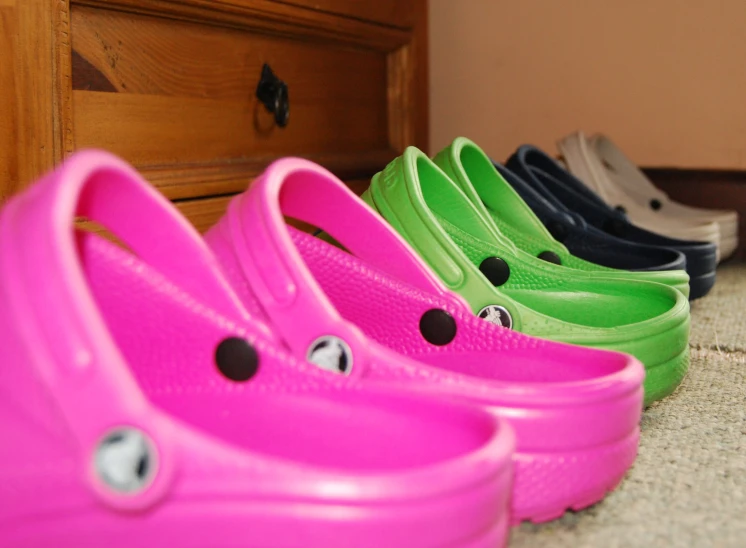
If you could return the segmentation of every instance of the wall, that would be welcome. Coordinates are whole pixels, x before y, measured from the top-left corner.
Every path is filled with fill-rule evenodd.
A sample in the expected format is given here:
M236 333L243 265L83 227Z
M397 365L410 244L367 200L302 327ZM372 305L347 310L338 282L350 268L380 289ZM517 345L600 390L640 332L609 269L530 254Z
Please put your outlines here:
M456 135L467 135L498 159L505 159L519 143L532 142L554 153L554 140L576 129L607 132L637 163L648 166L714 169L746 169L746 4L741 0L711 0L707 2L672 0L577 0L561 2L554 0L429 0L431 152L435 152Z

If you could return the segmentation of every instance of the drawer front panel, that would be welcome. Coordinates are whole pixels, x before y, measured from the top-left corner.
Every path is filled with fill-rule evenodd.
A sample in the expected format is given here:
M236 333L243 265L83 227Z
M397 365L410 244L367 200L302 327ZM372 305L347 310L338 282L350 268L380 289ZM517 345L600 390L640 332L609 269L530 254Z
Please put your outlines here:
M392 79L391 54L373 40L369 48L327 38L312 39L274 34L257 30L73 5L71 14L73 134L75 148L102 147L119 154L139 168L172 199L238 192L273 157L296 154L320 161L351 178L379 168L395 154L389 125L390 115L399 99L389 86L402 77L396 73ZM290 117L288 125L282 129L255 95L263 63L268 63L289 88Z
M415 11L415 3L410 0L326 0L284 0L285 3L292 4L329 13L340 14L365 20L375 21L380 23L397 27L410 28L414 25Z

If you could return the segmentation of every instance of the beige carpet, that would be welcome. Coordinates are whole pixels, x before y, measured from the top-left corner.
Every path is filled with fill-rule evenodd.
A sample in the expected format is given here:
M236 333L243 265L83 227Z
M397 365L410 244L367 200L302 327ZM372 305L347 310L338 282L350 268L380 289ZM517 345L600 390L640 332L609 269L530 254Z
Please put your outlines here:
M643 418L641 445L636 463L621 486L601 503L582 512L565 514L562 519L543 525L524 524L512 532L510 547L668 547L746 547L746 264L736 264L720 267L716 286L709 296L692 305L691 364L688 376L675 394L645 411Z

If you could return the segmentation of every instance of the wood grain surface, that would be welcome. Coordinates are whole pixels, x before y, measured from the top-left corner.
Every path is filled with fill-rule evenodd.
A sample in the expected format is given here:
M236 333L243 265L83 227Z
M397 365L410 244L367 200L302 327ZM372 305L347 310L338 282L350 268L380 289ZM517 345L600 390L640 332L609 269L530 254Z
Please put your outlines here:
M153 178L169 198L196 197L240 191L256 170L242 170L242 166L263 164L275 157L290 155L332 158L331 170L343 164L360 166L360 170L349 175L360 177L371 173L370 158L377 158L379 170L411 135L408 108L400 106L412 100L390 91L400 89L399 79L389 78L391 56L372 49L351 48L172 20L149 16L78 7L72 12L72 75L75 147L102 147L124 157L148 175L151 171L164 172L164 166L171 166L171 176ZM254 95L263 63L268 63L289 88L290 122L286 128L276 127L272 116ZM194 168L205 171L211 183L203 184L185 172ZM220 177L222 171L235 173L235 177Z
M368 2L357 0L0 0L0 203L79 148L106 148L132 163L203 230L215 221L230 196L243 190L274 158L287 155L302 156L320 163L345 180L366 181L408 145L427 146L427 65L425 0ZM290 118L287 128L277 128L271 113L254 97L263 64L268 63L289 88Z

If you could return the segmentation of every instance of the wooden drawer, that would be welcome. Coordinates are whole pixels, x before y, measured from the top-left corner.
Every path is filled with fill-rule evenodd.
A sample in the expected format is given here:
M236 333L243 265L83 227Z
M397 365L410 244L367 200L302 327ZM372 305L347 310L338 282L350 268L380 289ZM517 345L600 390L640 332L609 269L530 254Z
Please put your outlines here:
M409 108L404 95L407 63L395 52L405 44L408 34L396 28L367 28L368 34L325 36L286 35L272 28L237 28L203 18L198 23L157 14L130 13L97 7L73 5L71 15L72 138L75 148L102 147L128 159L172 200L240 191L274 157L290 155L303 156L318 161L344 177L362 177L373 173L396 155L403 143L399 118ZM267 63L289 87L290 121L284 129L276 125L273 116L255 96L263 64ZM361 23L349 20L350 32Z
M282 0L288 4L294 4L325 12L348 16L363 20L376 22L391 26L409 29L415 26L417 14L413 8L416 2L410 0Z
M130 161L202 229L216 219L229 196L241 191L274 158L289 155L304 156L322 164L346 180L366 180L410 144L428 149L426 0L219 0L15 0L0 2L0 130L0 176L0 202L81 147L106 148ZM281 129L255 94L265 62L289 86L290 122Z

